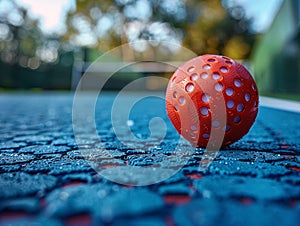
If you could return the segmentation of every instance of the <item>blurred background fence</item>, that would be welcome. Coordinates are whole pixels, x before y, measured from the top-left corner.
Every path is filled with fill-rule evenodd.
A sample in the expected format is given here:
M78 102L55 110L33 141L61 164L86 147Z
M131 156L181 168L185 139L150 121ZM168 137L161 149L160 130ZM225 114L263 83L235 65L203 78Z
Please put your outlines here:
M18 64L14 65L8 64L10 63L0 62L0 74L1 72L0 81L0 87L7 89L20 89L24 90L28 89L43 90L69 90L71 86L72 74L72 70L74 60L72 51L71 53L66 53L60 56L60 59L68 58L69 64L65 65L61 60L54 65L44 64L36 68L36 63L29 62L29 65L25 67Z

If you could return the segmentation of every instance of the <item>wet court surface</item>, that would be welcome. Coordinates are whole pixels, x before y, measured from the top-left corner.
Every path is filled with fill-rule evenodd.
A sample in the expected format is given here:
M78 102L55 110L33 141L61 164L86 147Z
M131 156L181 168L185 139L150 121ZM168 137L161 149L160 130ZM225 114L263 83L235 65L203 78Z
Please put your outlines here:
M0 225L175 225L300 225L300 114L260 106L258 118L249 133L238 142L220 151L205 171L199 171L199 162L203 154L204 149L195 149L188 159L175 175L158 183L146 186L134 186L117 184L97 174L85 159L75 140L72 125L72 111L73 95L65 93L31 94L5 94L0 95L0 206ZM84 150L97 149L100 140L110 155L90 155L90 162L101 162L101 170L111 174L116 181L126 166L136 166L138 172L140 167L147 169L153 165L161 165L162 174L166 169L183 165L181 159L176 159L168 164L160 160L171 154L178 141L178 135L167 119L163 100L156 98L148 98L137 103L130 113L130 118L127 123L137 138L146 139L150 132L148 126L149 120L154 117L162 117L166 122L167 127L166 136L160 145L150 144L147 150L137 144L128 147L116 139L110 120L110 109L114 99L113 93L103 93L96 109L96 120L99 139L81 137L80 144ZM129 179L135 180L138 174L132 173Z

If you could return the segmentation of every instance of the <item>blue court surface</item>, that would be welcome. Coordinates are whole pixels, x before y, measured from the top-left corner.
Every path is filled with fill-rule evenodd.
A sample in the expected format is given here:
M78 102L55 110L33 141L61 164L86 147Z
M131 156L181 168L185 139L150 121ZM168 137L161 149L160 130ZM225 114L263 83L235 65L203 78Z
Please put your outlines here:
M73 93L1 93L0 98L0 225L182 225L245 225L270 225L274 226L299 225L300 221L300 113L279 109L271 107L284 107L284 101L278 106L260 106L258 118L249 133L238 142L219 151L207 169L199 171L199 162L206 150L196 148L183 164L180 157L169 162L161 161L171 155L178 142L179 137L167 118L163 99L149 97L136 103L135 107L131 109L127 125L138 139L146 139L150 132L148 125L151 118L160 117L165 121L167 128L165 137L159 145L153 146L155 139L149 142L147 147L142 147L137 143L127 146L117 139L111 121L111 107L114 100L114 93L102 93L96 105L95 118L99 138L86 135L75 141L72 124L72 113ZM170 170L182 165L175 174L159 182L145 186L134 186L131 181L139 180L140 173L160 164L158 177ZM128 178L128 185L119 184L103 177L94 170L89 163L99 163L102 171L108 172L114 180L122 180L125 174ZM105 148L106 154L94 155L100 142ZM124 174L127 166L135 166L136 172ZM88 155L89 150L95 151Z

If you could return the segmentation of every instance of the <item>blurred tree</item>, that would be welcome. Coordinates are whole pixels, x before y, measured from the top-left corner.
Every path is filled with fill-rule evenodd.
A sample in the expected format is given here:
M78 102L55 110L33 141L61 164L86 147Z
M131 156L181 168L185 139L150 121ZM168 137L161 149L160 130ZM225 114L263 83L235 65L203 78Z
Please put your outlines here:
M42 33L38 26L39 21L30 17L25 9L21 7L13 0L0 0L0 49L1 61L13 65L19 65L23 67L27 67L33 69L37 69L42 64L53 64L58 62L60 54L62 54L67 51L63 43L61 42L60 37L47 35Z
M37 28L37 20L29 18L25 9L21 8L13 1L9 1L1 0L0 3L2 7L2 11L0 15L0 42L1 60L7 63L12 64L19 64L23 67L30 59L35 57L36 51L41 42L41 32Z
M212 0L208 1L203 1L200 3L200 9L198 18L195 23L188 24L185 29L185 34L184 45L191 47L198 54L208 53L223 54L236 59L245 59L249 57L251 49L251 47L254 43L256 35L251 31L251 18L247 18L244 9L240 6L228 1L224 1L222 5L219 0Z
M25 9L19 6L15 0L0 0L0 87L9 88L44 88L48 89L59 88L68 88L71 75L73 60L73 54L70 48L68 49L66 45L61 42L60 37L54 36L47 36L41 32L38 26L39 21L30 17Z
M70 42L71 44L89 47L96 47L104 51L128 42L137 41L138 45L131 46L135 51L142 52L145 48L145 44L142 40L152 40L154 45L161 41L166 41L181 44L199 54L210 53L223 54L235 58L248 58L255 36L249 29L251 22L246 16L243 8L229 1L209 0L211 1L199 0L118 0L76 0L76 9L68 13L67 20L68 30L64 36L64 40Z

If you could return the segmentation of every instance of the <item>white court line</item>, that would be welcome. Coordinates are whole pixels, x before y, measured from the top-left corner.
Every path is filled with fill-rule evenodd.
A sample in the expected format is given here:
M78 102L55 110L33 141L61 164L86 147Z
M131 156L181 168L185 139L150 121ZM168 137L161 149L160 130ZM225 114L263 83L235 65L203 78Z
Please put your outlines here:
M259 98L261 107L262 106L272 108L289 111L293 112L300 113L300 102L287 100L280 99L267 97L260 96Z

